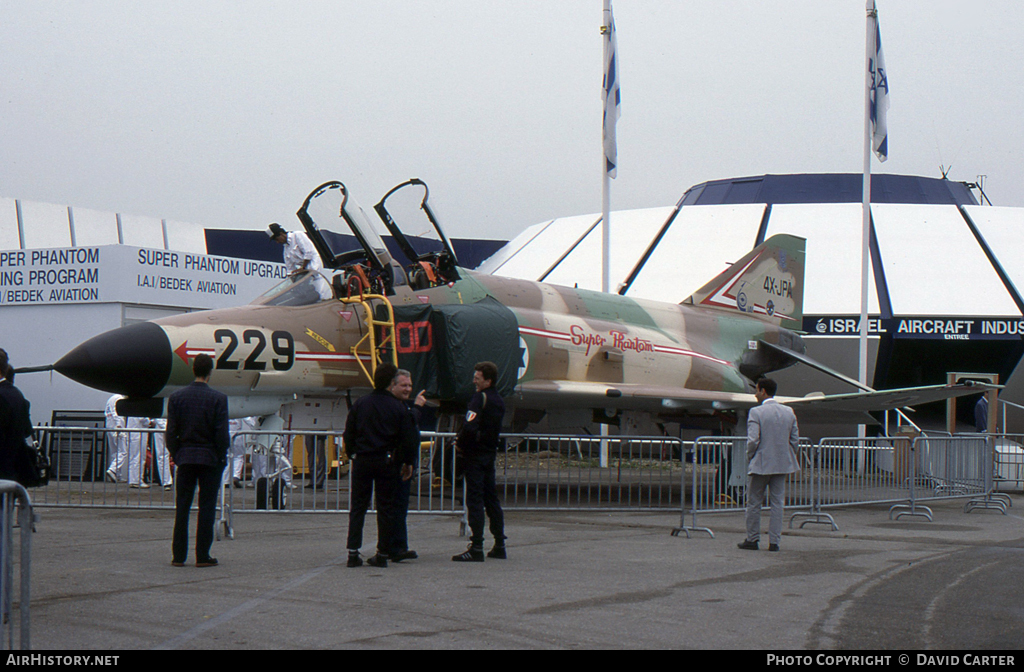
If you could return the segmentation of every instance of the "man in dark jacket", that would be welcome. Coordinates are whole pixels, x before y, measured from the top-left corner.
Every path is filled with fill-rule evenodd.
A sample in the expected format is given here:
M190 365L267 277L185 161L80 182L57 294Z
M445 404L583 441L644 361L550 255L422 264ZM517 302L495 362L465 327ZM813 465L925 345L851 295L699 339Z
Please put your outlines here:
M490 524L490 530L494 538L494 546L486 557L507 559L502 508L496 492L495 477L495 463L500 431L505 409L503 400L495 389L498 373L496 365L491 362L481 362L475 366L473 381L476 391L469 404L465 424L456 438L456 450L464 464L464 476L466 484L466 505L469 525L471 529L471 541L467 552L451 557L454 562L484 562L484 518L485 512Z
M410 409L416 428L416 450L409 455L413 462L403 464L396 484L393 526L394 541L390 553L390 559L397 562L417 558L418 554L408 548L407 515L412 483L412 477L417 465L419 454L419 426L421 418L420 410L426 403L424 392L420 391L411 406L409 402L413 390L410 370L398 369L392 382L388 389L389 393L401 401Z
M212 358L204 353L196 356L192 366L195 380L191 385L173 393L169 398L166 437L166 446L177 468L175 479L176 489L176 514L172 546L172 566L184 566L188 551L188 530L190 511L197 485L199 490L199 509L196 538L196 567L212 567L219 563L209 555L214 535L216 500L230 442L228 422L228 401L226 395L211 388L208 383L213 366Z
M348 414L344 434L344 445L352 460L352 489L347 542L348 556L347 567L358 567L364 563L359 555L366 512L375 491L376 495L378 533L377 554L367 560L367 564L376 567L387 567L389 554L393 551L394 502L400 471L404 468L410 476L418 448L419 434L411 410L389 391L397 375L397 367L390 363L381 363L374 373L374 392L355 401Z
M0 348L0 479L22 482L26 477L26 441L31 440L32 428L29 411L30 404L13 384L13 370L9 364L7 352Z

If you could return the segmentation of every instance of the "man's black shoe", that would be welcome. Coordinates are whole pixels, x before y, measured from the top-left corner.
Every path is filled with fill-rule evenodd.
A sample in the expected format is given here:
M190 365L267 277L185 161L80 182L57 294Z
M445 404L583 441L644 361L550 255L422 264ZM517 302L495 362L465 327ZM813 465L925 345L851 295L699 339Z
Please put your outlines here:
M486 554L488 558L499 559L507 559L506 547L503 545L500 546L496 545Z
M750 550L757 551L759 547L757 541L744 540L743 542L738 544L738 548L745 550Z
M348 557L347 563L347 567L352 568L359 567L363 565L363 561L357 553L350 553Z
M378 553L366 560L366 564L373 567L382 568L386 568L388 565L388 560L387 556L382 555Z
M470 545L466 552L452 557L452 561L459 562L484 562L485 559L482 547L477 547Z
M415 551L411 550L406 550L390 554L390 559L394 562L400 562L406 560L417 559L418 555Z
M769 546L768 550L772 552L777 552L781 549L779 549L779 545L777 544L770 543Z
M213 567L218 566L218 562L216 558L211 557L203 560L198 560L195 566L201 568L204 567Z

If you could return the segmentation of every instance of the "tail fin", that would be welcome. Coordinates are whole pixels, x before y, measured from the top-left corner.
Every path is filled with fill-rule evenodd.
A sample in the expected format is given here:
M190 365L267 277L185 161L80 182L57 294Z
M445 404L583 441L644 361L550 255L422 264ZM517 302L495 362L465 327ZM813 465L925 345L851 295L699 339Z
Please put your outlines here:
M777 234L756 247L688 298L682 303L740 311L793 330L802 330L802 319L805 249L805 239L785 234Z

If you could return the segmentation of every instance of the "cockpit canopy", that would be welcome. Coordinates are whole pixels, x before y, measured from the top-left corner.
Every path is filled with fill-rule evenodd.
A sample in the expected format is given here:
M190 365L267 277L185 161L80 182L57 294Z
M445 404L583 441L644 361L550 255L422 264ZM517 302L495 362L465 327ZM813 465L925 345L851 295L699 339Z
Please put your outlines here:
M310 305L329 298L320 290L327 281L320 273L306 271L287 278L276 285L255 299L251 304L270 306L299 306Z
M407 284L418 290L452 282L459 279L454 251L427 203L428 193L426 184L416 178L391 189L374 208L395 241L401 261L395 259L365 212L350 196L344 184L335 181L323 184L308 196L297 214L327 268L342 269L344 273L338 284L348 292L352 291L391 294L395 286ZM409 227L409 202L426 215L428 224L415 229L417 235L406 235L388 210L397 204L401 206L401 218ZM346 232L352 234L360 245L354 249L345 237ZM415 192L418 187L422 188L422 198ZM414 188L396 197L406 187ZM392 198L389 208L384 203Z

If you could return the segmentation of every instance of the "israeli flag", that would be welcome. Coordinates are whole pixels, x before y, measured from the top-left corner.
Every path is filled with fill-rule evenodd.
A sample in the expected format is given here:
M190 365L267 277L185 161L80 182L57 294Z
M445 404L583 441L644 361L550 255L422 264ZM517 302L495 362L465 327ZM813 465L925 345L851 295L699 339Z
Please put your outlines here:
M875 22L876 30L874 56L869 59L869 72L872 82L870 92L870 114L873 134L872 143L873 149L879 160L883 162L888 158L886 113L889 107L889 89L886 70L880 38L877 16Z
M621 115L620 106L621 102L617 62L617 54L614 22L609 4L608 15L608 22L604 29L605 41L605 66L602 98L604 102L603 125L603 145L606 162L606 171L609 177L615 178L617 161L616 128L616 122Z

